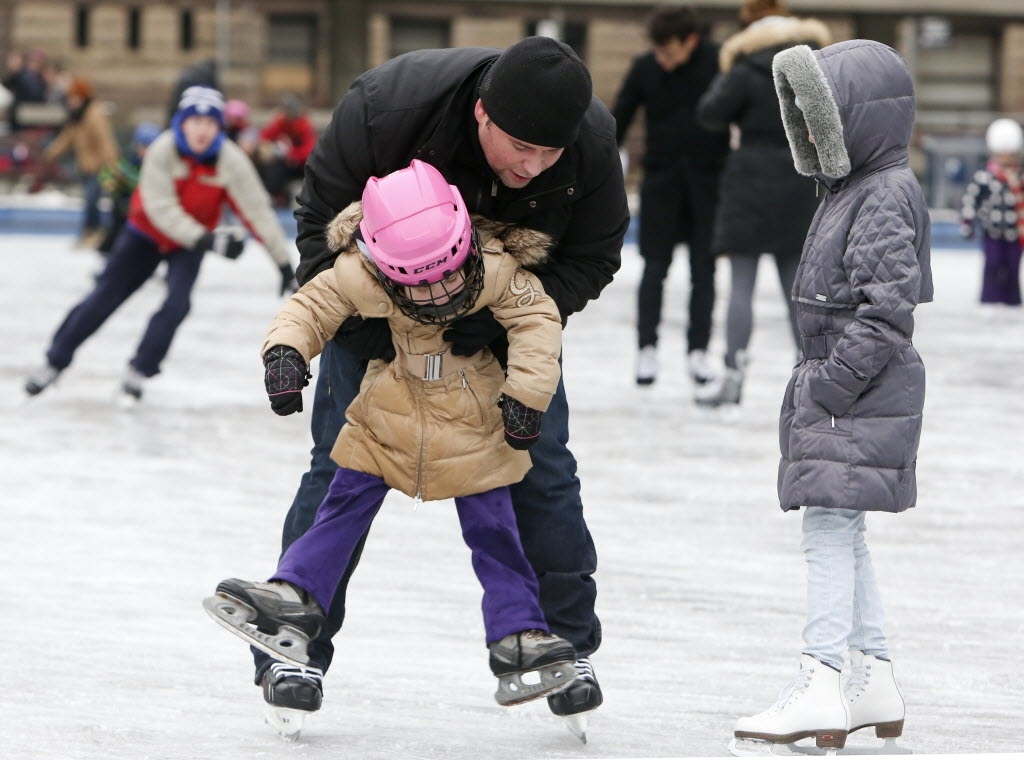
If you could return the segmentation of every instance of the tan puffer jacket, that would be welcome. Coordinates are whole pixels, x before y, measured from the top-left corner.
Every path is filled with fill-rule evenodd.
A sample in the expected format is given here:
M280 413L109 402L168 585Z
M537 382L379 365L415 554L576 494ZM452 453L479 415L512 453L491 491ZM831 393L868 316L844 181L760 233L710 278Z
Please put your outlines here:
M479 493L520 481L531 466L529 452L514 450L505 443L501 410L495 403L503 392L531 408L546 411L560 377L561 321L554 301L544 293L540 280L520 266L539 263L545 257L549 239L536 231L474 218L484 251L484 285L473 311L488 307L508 332L509 346L507 376L489 350L467 358L442 355L439 379L423 380L423 355L446 352L451 346L442 339L443 328L419 324L405 316L391 301L374 276L372 266L359 252L351 238L361 217L361 204L353 203L328 226L327 237L331 249L341 251L332 269L319 274L289 299L271 325L261 353L276 345L293 346L309 363L348 316L388 317L398 357L394 362L371 361L331 455L340 466L380 476L391 487L426 501Z

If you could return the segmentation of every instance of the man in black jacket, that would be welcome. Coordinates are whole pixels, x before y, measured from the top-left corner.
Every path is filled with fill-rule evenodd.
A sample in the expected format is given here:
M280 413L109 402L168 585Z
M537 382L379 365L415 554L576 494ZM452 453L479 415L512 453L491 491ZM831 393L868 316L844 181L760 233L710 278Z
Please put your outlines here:
M548 261L534 269L565 320L599 295L620 266L620 251L629 218L612 117L593 95L589 71L568 46L546 37L528 37L506 50L475 48L417 51L397 57L359 76L342 100L308 160L297 211L300 284L333 265L334 255L325 242L325 226L339 211L360 198L367 179L406 167L414 157L432 164L459 188L471 213L527 226L548 234L554 242ZM582 513L575 459L568 449L568 411L564 387L560 382L532 451L533 466L524 480L511 488L522 542L539 580L541 604L551 630L574 644L580 658L572 687L548 700L553 713L574 717L576 727L585 727L585 715L601 703L601 692L587 658L600 644L602 628L594 612L596 553ZM321 355L311 424L314 441L310 470L304 475L284 525L283 546L287 546L310 527L337 466L328 457L370 359L394 357L387 320L354 318L345 323ZM271 707L315 711L321 704L321 676L334 655L331 637L343 624L346 588L365 541L365 535L332 603L327 627L310 645L310 668L299 672L256 651L256 679ZM454 354L469 356L488 346L501 356L506 334L488 309L455 322L446 335Z
M687 327L688 370L693 381L703 385L713 376L707 355L715 296L715 259L710 250L719 175L728 151L728 132L707 132L695 120L697 102L718 72L718 47L707 40L694 12L689 7L669 7L654 13L647 27L653 50L636 58L621 87L612 110L617 126L617 141L621 145L639 107L645 110L645 147L640 197L639 248L645 264L638 293L638 355L637 384L647 385L656 381L658 329L661 318L664 284L677 242L688 242L690 273L689 316Z

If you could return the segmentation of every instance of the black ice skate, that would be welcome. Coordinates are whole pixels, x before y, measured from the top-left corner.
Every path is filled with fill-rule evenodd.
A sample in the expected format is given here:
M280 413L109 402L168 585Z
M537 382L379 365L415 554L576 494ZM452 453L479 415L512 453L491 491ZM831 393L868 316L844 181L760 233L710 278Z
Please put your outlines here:
M290 741L297 740L307 717L320 709L322 702L322 685L323 671L315 667L307 667L299 668L285 663L275 662L264 673L260 681L264 699L264 715L267 723L283 738Z
M305 667L309 659L307 649L309 641L317 635L324 621L324 615L319 605L303 590L286 582L255 583L237 579L227 579L218 585L214 596L206 598L203 603L204 609L222 626L273 657L299 667Z
M589 658L581 658L575 662L575 678L565 690L547 698L549 707L552 713L565 719L568 729L584 743L587 741L586 732L589 726L590 713L603 703L603 695Z
M575 674L573 664L576 658L575 650L569 642L555 635L539 630L529 630L507 636L489 645L490 655L490 668L500 682L494 699L501 705L508 706L524 703L565 689L571 684Z

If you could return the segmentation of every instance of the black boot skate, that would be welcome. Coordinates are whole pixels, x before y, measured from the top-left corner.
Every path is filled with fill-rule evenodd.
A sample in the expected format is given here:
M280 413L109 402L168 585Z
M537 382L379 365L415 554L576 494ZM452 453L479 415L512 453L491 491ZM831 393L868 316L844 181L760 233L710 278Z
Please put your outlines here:
M307 649L309 641L319 633L325 619L320 606L304 590L285 582L254 583L238 579L228 579L218 584L215 595L204 600L203 607L221 625L273 657L301 668L307 664L309 659Z
M313 667L298 668L281 662L275 662L264 672L260 682L265 702L264 713L266 721L282 738L292 741L297 739L307 717L320 709L322 702L322 684L323 672L319 668Z
M555 635L539 630L529 630L507 636L489 645L490 657L490 668L500 682L494 699L502 706L509 706L522 703L557 692L571 684L575 673L573 666L576 657L575 650L569 642ZM529 682L523 680L524 675Z
M590 713L603 703L603 695L592 666L588 658L581 658L575 662L575 677L568 687L556 694L548 697L548 705L553 714L565 718L568 728L582 741L586 743L586 732L589 725Z

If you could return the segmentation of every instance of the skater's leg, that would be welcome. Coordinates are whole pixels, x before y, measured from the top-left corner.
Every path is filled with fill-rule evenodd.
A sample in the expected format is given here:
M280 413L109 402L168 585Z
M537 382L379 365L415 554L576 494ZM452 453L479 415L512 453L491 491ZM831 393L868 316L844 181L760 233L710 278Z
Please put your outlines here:
M639 248L644 264L637 297L638 315L638 347L655 346L658 341L658 328L662 314L664 284L672 260L674 248L679 238L679 215L680 189L678 173L670 169L653 169L646 172L641 185L641 211L639 223Z
M851 632L848 644L850 649L854 649L884 660L889 659L886 637L884 631L884 610L872 561L865 539L866 521L862 520L854 537L855 582L854 601Z
M541 606L551 631L571 642L581 657L591 654L599 647L601 640L601 625L594 611L596 587L593 577L597 561L594 544L584 519L576 461L568 447L568 407L564 385L561 379L544 418L539 441L530 449L533 465L523 480L510 488L522 545L538 579Z
M738 355L742 351L746 351L752 334L753 324L753 297L759 260L759 255L732 254L728 257L730 268L730 290L726 321L726 351L724 359L725 366L730 369L739 369Z
M508 487L500 487L480 494L454 498L465 542L471 551L472 565L484 591L482 605L487 644L500 640L510 634L533 629L548 631L548 626L538 602L538 585L534 572L524 554L518 533Z
M329 611L335 592L354 552L378 512L389 489L380 477L344 468L338 468L324 500L319 508L313 525L285 551L271 580L287 581L309 592L325 612Z
M56 332L46 353L47 361L52 367L62 370L69 366L78 347L96 331L153 273L161 260L158 250L152 241L128 228L118 239L91 293L70 311Z
M854 601L855 575L854 540L864 521L864 512L834 508L806 507L803 519L803 538L801 547L807 563L807 622L803 632L804 647L803 652L837 671L841 671L852 625Z
M707 171L687 164L685 174L685 196L687 200L690 221L689 250L690 280L689 315L687 330L687 352L706 351L710 340L716 291L715 282L716 258L711 249L713 227L718 190L718 171Z
M313 445L309 470L304 474L285 519L282 534L282 553L310 528L338 467L330 458L330 453L345 421L345 411L357 394L367 364L349 351L330 340L320 354L310 423ZM333 657L332 637L342 626L345 613L345 595L349 578L357 565L365 539L365 535L357 547L330 606L326 622L320 633L309 645L310 663L326 672ZM273 661L261 651L254 649L255 681L259 685L264 672Z
M190 249L181 249L167 256L167 292L163 304L151 317L134 357L128 363L144 377L151 377L157 374L174 338L176 331L190 311L191 293L199 273L205 251Z

